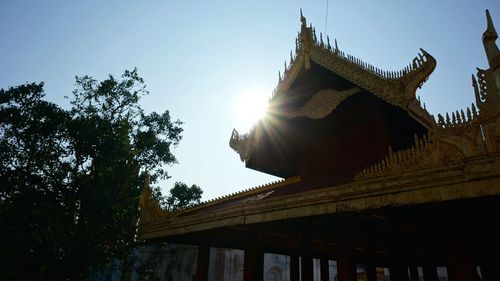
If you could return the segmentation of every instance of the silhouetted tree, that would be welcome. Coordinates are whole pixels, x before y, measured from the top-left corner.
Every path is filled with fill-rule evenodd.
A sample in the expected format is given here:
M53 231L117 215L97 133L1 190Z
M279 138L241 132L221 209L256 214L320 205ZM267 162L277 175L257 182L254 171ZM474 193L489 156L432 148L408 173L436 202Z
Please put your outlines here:
M181 141L181 121L172 121L168 112L146 114L140 105L140 98L148 93L142 80L135 69L123 73L120 80L110 75L106 80L99 82L88 76L76 77L76 88L70 97L71 107L66 110L44 99L43 83L38 84L32 83L0 90L0 280L87 280L90 270L95 270L115 259L123 259L134 244L139 209L138 205L142 184L141 176L146 169L150 174L152 182L168 176L164 165L177 162L170 149Z
M180 182L175 182L174 187L170 190L168 195L166 197L166 203L167 209L171 210L175 210L185 208L191 206L200 202L203 191L199 186L195 185L188 187L187 184Z

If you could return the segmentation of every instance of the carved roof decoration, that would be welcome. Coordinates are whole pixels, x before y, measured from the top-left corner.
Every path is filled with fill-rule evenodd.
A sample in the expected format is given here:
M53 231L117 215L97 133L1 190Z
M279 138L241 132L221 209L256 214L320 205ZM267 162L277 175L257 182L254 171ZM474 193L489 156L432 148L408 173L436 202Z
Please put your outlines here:
M297 110L286 114L289 118L302 117L306 117L312 119L321 119L327 116L334 111L336 107L346 99L351 96L361 91L361 89L357 87L352 88L344 91L338 91L333 89L329 89L321 90L314 94L312 96L306 103L306 104Z
M408 103L414 100L416 91L428 78L435 68L436 64L436 60L428 53L424 50L420 49L421 53L413 59L411 63L399 71L386 71L376 67L339 49L336 40L334 48L330 44L330 40L327 35L325 44L321 33L318 41L315 29L311 25L307 28L307 22L301 11L301 30L296 40L295 56L291 53L289 66L285 63L284 77L279 74L279 81L277 86L273 92L273 97L286 93L299 72L302 68L309 69L311 60L338 75L366 90L378 96L389 103L404 108L408 108Z
M492 21L491 16L488 10L486 10L487 27L482 37L483 43L487 57L489 62L490 68L494 70L500 66L500 52L495 42L498 37L498 35L496 31Z
M162 210L153 198L147 180L141 199L140 237L148 238L179 234L218 227L276 220L297 217L409 204L415 204L476 197L500 195L500 69L498 62L498 48L495 41L493 22L487 11L487 27L483 41L490 68L477 70L477 74L472 76L472 85L476 101L469 107L449 113L438 114L436 121L414 95L416 87L426 80L435 65L434 59L424 51L415 68L410 68L398 75L377 70L340 51L337 47L331 49L328 38L326 43L315 38L314 28L306 26L305 18L301 17L302 25L298 40L297 54L276 88L274 96L283 95L298 71L312 60L351 81L357 86L336 98L321 98L327 105L320 115L312 114L309 118L320 118L358 88L367 89L385 100L401 107L406 107L410 113L428 116L428 133L422 137L415 136L414 145L408 149L397 151L389 149L385 158L359 172L351 183L334 186L325 186L312 192L282 193L290 186L307 186L306 182L297 177L250 189L212 200L190 208L173 212ZM234 129L229 146L239 152L241 159L245 161L251 154L252 148L257 142L262 131L258 123L249 134L241 135ZM309 105L299 110L306 117L317 104L312 97ZM393 92L397 88L405 92ZM326 92L320 95L330 95Z
M450 113L445 113L445 117L441 114L433 121L429 131L430 135L423 141L416 139L416 146L406 150L395 152L389 151L387 158L375 165L367 168L360 172L358 178L370 177L405 170L416 170L431 166L440 166L453 165L453 163L463 163L465 159L500 153L500 69L495 64L499 53L495 40L497 36L488 10L486 10L487 28L483 35L483 42L490 66L494 65L486 70L477 68L476 76L472 75L472 83L476 104L472 103L470 107ZM491 37L493 41L485 40Z
M194 212L200 209L208 208L215 205L237 200L243 199L247 202L251 201L252 199L261 199L260 195L264 193L269 193L283 186L300 182L300 176L293 177L276 181L246 189L233 193L205 201L190 207L172 211L160 208L159 201L152 197L149 182L149 175L146 175L143 191L140 198L141 214L141 223L146 223L157 220L163 217L169 217L182 215L186 213Z
M498 35L496 31L492 20L490 15L489 10L486 10L487 28L483 34L483 42L484 42L490 39L496 40L498 37Z
M140 206L141 210L140 215L140 221L141 223L149 221L153 221L159 219L164 215L166 211L161 208L159 202L152 194L152 190L150 186L150 175L146 172L145 174L143 190L140 197Z

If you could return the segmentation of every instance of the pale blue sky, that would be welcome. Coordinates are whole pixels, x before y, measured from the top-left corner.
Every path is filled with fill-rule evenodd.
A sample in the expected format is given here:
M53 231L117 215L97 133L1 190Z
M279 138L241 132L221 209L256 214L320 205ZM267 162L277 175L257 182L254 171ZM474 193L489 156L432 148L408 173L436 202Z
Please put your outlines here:
M0 0L0 88L31 82L44 81L49 99L62 105L67 103L62 97L71 93L75 76L88 74L102 80L108 74L120 75L125 69L138 68L151 93L142 101L147 111L170 110L172 117L184 121L183 140L175 152L180 163L168 169L172 178L162 184L166 190L176 181L200 185L205 191L204 200L275 180L277 179L245 168L238 155L229 148L228 142L233 127L245 133L249 128L238 116L235 104L240 94L259 90L270 96L285 61L294 47L295 38L300 28L299 8L319 33L325 31L326 0L316 1L52 1L16 1ZM432 114L464 108L472 102L473 96L470 78L476 67L487 68L487 63L480 38L486 27L484 9L489 8L496 26L500 32L500 0L403 1L399 0L376 1L370 0L349 1L329 0L327 35L338 40L339 48L385 70L399 69L410 63L421 47L437 58L438 64L433 75L418 93Z

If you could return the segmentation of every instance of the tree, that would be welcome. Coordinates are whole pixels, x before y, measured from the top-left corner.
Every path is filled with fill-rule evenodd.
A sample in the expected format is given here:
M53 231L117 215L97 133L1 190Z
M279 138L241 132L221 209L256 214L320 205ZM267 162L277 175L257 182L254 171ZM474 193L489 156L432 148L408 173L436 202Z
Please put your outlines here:
M175 182L174 187L169 191L169 195L166 198L166 203L167 209L171 210L175 210L185 208L196 204L200 202L203 191L199 186L195 185L188 187L187 184L180 182Z
M170 149L181 140L181 121L172 121L168 112L146 114L140 105L140 98L148 93L142 80L135 70L125 71L119 80L110 75L106 80L99 82L88 76L76 77L76 88L70 97L71 109L65 109L44 100L43 84L32 83L0 90L0 226L0 254L0 280L86 280L90 270L95 270L116 258L123 258L134 245L143 172L147 170L150 174L152 182L168 176L164 166L177 162Z

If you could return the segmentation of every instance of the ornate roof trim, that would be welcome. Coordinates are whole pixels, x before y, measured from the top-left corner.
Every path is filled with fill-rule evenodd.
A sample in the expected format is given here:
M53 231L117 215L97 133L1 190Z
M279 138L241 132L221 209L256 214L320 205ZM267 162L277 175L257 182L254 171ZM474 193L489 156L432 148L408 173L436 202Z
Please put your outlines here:
M215 198L201 203L191 207L179 210L174 212L176 214L181 214L190 212L195 211L199 209L204 208L215 205L232 200L238 200L236 199L246 198L267 192L275 190L283 186L292 184L300 182L301 180L300 176L295 176L290 178L280 180L246 189L220 197Z
M279 74L279 81L277 86L273 92L273 97L284 94L290 87L301 69L309 69L311 60L360 87L369 91L390 103L401 107L407 109L410 102L416 98L416 91L428 78L435 68L437 60L424 50L420 49L421 53L418 54L408 66L398 71L386 71L376 67L339 49L335 39L335 47L331 48L329 36L325 44L321 33L318 41L315 29L311 26L307 28L305 19L301 14L301 30L297 37L296 41L295 56L291 53L289 66L285 63L285 69L283 78Z
M415 170L402 168L400 173L381 173L371 176L359 177L352 182L334 187L330 186L310 192L295 193L248 203L230 205L220 209L214 209L181 216L172 216L144 225L140 225L139 234L139 239L150 239L183 234L218 228L268 222L287 219L327 214L335 214L349 212L360 212L385 207L389 207L447 201L500 195L500 154L475 157L458 162L438 164Z
M432 117L429 135L421 139L415 138L415 146L405 150L394 152L389 149L387 157L380 162L363 170L357 175L357 179L367 178L399 173L410 170L422 170L430 166L449 165L454 164L465 165L464 159L484 158L489 155L500 155L500 85L494 81L500 81L500 72L493 67L485 70L477 68L476 76L472 75L472 84L477 107L473 102L470 107L450 113L445 113L445 117L441 114L437 114L437 121ZM489 25L492 25L491 20L487 12Z
M178 210L173 211L169 211L161 208L159 202L151 196L151 189L149 185L149 174L146 178L142 194L140 200L141 211L140 224L145 225L151 222L157 221L160 219L176 216L217 205L229 201L247 198L268 192L271 192L283 186L300 182L300 176L293 177L250 188L206 201L193 206Z

